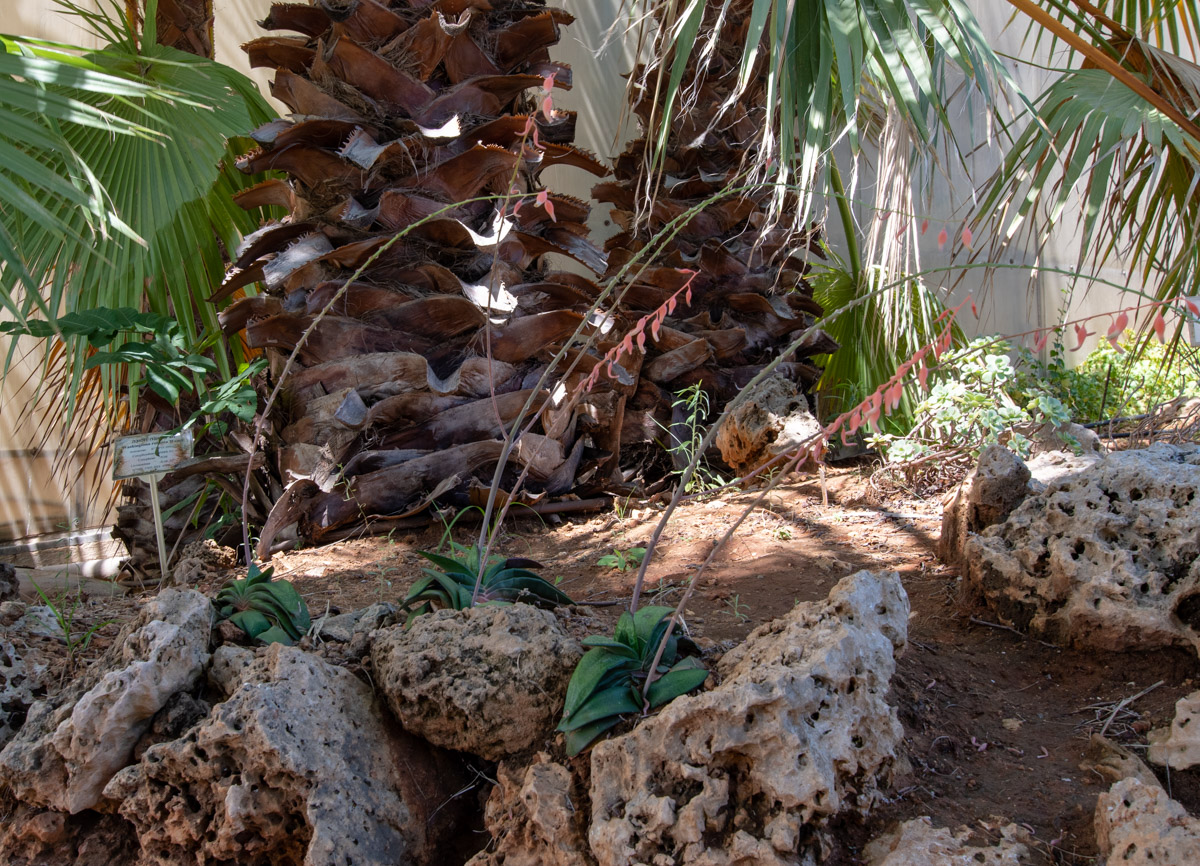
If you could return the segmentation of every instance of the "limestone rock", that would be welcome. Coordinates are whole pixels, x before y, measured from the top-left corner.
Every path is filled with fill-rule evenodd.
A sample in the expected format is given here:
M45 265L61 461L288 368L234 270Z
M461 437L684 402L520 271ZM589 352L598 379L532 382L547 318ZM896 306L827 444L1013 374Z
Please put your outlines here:
M237 565L237 552L232 548L221 546L211 539L203 539L185 545L177 562L171 570L171 579L174 584L185 586L193 586L205 581L220 580Z
M812 414L806 398L792 381L775 375L756 386L745 402L727 417L719 430L715 443L724 461L740 473L750 470L772 456L798 447L820 432L820 424Z
M863 855L866 866L1015 866L1035 862L1028 847L1029 833L1013 823L999 829L1000 840L991 843L986 840L971 844L972 831L965 827L954 833L945 828L934 828L928 816L907 821L895 829L875 839L864 848Z
M1069 422L1060 426L1049 423L1044 424L1033 433L1032 440L1031 455L1035 456L1049 452L1061 452L1079 455L1099 454L1102 450L1100 437L1093 430L1076 423Z
M407 630L398 625L377 634L371 651L376 683L404 728L438 746L474 754L494 762L535 747L551 737L561 711L571 673L583 652L579 644L565 633L552 612L519 603L511 605L484 605L463 611L442 610L416 618Z
M938 543L938 554L948 565L961 566L968 534L982 532L985 528L1004 521L1026 496L1031 475L1029 470L1017 455L1002 445L994 444L984 449L974 470L948 499L944 510L940 537Z
M1125 778L1134 777L1150 786L1159 786L1158 781L1151 770L1141 758L1132 751L1097 733L1093 733L1083 760L1078 767L1085 773L1096 773L1110 784Z
M251 863L374 866L444 862L440 835L457 813L451 796L464 785L459 762L387 725L370 687L349 673L297 648L274 644L256 654L240 648L219 647L214 656L215 683L233 693L180 739L149 747L141 761L113 777L105 793L137 829L144 864L247 862Z
M10 628L12 633L22 633L31 637L56 639L65 642L65 633L53 609L46 605L26 606L22 616Z
M171 696L194 687L208 662L212 606L206 597L194 591L167 590L150 600L119 636L110 650L74 685L32 707L24 726L0 754L0 782L7 785L19 801L71 813L96 807L104 787L116 772L131 762L135 744Z
M1135 778L1119 781L1099 797L1095 815L1096 840L1101 856L1114 866L1163 866L1167 864L1200 864L1200 819L1190 817L1182 805L1171 799L1161 787L1146 785Z
M983 600L1003 623L1057 642L1112 651L1182 645L1200 649L1200 460L1200 445L1173 446L1159 443L1145 450L1111 453L1081 472L1055 480L1042 492L1028 497L1003 523L969 537L966 546L965 590Z
M467 866L590 866L594 861L588 852L585 827L586 809L573 794L573 779L566 767L551 761L547 754L541 752L530 766L512 762L501 763L497 769L497 783L486 804L485 823L494 844L470 860Z
M1148 751L1148 759L1155 764L1168 766L1176 770L1184 770L1200 764L1200 689L1180 699L1175 706L1175 715L1169 728L1153 732L1149 734L1150 747Z
M11 564L5 563L0 563L0 602L5 602L17 600L19 596L19 583L15 569Z
M0 749L12 738L24 722L28 710L35 701L34 695L40 688L39 678L45 666L32 666L19 655L14 645L6 641L0 641Z
M905 646L909 605L898 575L859 572L838 582L825 602L800 604L785 617L760 627L718 663L721 684L708 692L678 698L629 733L598 744L592 752L590 846L601 866L634 863L684 863L695 866L753 863L768 866L806 862L823 819L845 811L864 812L875 802L879 781L888 777L902 733L895 710L884 700L894 668L894 654Z
M13 625L24 617L27 607L24 602L17 600L0 602L0 625L10 630Z
M117 816L87 812L74 816L55 811L38 809L22 803L7 802L0 798L0 855L0 861L7 866L118 866L135 863L137 859L137 842L130 825Z
M368 633L373 630L382 628L395 624L399 616L397 607L390 603L375 603L363 609L333 616L319 621L319 636L324 640L330 640L345 643L351 642L356 634Z
M1051 450L1038 453L1025 463L1032 477L1030 484L1031 492L1038 493L1044 492L1046 486L1054 482L1079 473L1094 465L1103 456L1097 451L1086 451L1080 454L1062 450Z

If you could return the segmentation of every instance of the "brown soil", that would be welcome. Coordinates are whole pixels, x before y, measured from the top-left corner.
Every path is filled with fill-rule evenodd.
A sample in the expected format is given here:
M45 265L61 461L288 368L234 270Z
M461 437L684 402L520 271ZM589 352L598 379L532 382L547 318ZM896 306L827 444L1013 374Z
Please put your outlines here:
M934 555L942 508L938 500L887 499L857 471L830 472L827 508L816 480L784 487L751 515L706 573L687 607L687 626L702 644L740 641L754 626L785 613L797 602L821 599L840 578L861 568L899 571L912 603L908 650L899 661L892 689L906 733L906 767L897 777L888 801L876 809L867 824L842 826L829 863L855 863L862 844L893 822L927 814L938 827L968 825L983 835L1008 822L1024 823L1037 840L1036 863L1090 864L1096 860L1092 819L1097 795L1108 786L1097 774L1079 769L1090 734L1097 731L1136 750L1145 748L1147 730L1170 723L1174 702L1199 686L1200 664L1194 654L1182 651L1109 654L1061 649L988 624L986 612L967 609L960 600L958 574L941 566ZM597 565L600 556L645 545L663 506L625 502L617 511L544 523L532 518L510 522L497 540L497 552L542 561L545 575L604 620L614 620L630 596L636 568L623 572ZM435 549L447 533L442 527L345 543L275 556L276 575L292 580L306 598L314 617L401 598L424 564L415 551ZM685 504L673 519L648 572L647 591L652 602L675 605L694 570L755 495L741 494ZM1161 776L1169 791L1194 814L1200 813L1200 772ZM91 599L83 610L83 623L128 616L133 599ZM116 625L104 628L87 653L97 655L116 632ZM460 523L453 532L456 541L472 544L475 530ZM1128 705L1121 702L1162 681Z

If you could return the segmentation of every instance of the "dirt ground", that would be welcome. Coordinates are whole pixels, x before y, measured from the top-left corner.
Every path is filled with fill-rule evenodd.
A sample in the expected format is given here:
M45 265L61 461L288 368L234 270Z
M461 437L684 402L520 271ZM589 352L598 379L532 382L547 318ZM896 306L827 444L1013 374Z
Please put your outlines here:
M1091 733L1100 732L1134 750L1145 749L1147 730L1170 723L1175 700L1198 687L1200 666L1194 654L1182 651L1107 654L1058 648L987 623L987 614L961 603L958 574L940 565L934 553L942 515L939 497L924 501L884 495L861 469L830 472L826 507L816 479L783 487L750 516L707 573L687 607L687 627L715 652L800 602L821 599L840 578L861 568L900 572L912 606L908 651L900 658L891 689L906 731L907 769L897 776L889 798L864 825L842 826L829 863L855 863L862 845L892 822L927 814L938 827L968 825L985 837L1007 822L1023 824L1035 835L1037 863L1088 864L1097 861L1092 821L1097 795L1108 786L1098 774L1079 769ZM635 573L597 565L601 556L645 545L663 506L625 501L612 511L588 516L515 520L504 527L497 552L540 560L545 575L597 617L614 620L629 597ZM442 526L275 556L276 575L292 580L307 600L314 617L357 609L377 601L397 601L419 574L423 561L414 551L434 549L448 534ZM653 602L676 604L692 572L755 494L740 494L686 503L669 525L648 572L647 590ZM80 625L127 618L137 599L92 594L77 610ZM1194 814L1200 814L1200 772L1161 775L1168 791ZM98 655L117 632L117 622L102 629L85 655ZM477 528L458 524L452 535L460 543L472 543Z

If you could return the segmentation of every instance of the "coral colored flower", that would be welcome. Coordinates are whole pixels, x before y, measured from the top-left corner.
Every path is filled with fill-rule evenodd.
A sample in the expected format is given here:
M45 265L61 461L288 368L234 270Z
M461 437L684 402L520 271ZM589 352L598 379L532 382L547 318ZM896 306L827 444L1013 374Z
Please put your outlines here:
M965 247L970 248L973 238L973 234L969 226L964 226L962 233L962 240Z
M937 237L939 251L944 248L948 240L948 232L944 227L939 233Z
M1077 338L1077 344L1072 351L1077 351L1082 348L1088 336L1094 335L1095 332L1088 331L1084 323L1074 324L1074 328Z

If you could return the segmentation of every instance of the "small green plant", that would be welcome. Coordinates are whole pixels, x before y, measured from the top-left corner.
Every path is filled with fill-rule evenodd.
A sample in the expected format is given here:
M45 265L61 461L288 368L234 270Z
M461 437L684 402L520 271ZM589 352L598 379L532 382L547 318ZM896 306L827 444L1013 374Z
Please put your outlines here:
M582 643L589 648L577 666L569 683L561 722L557 729L565 733L568 756L576 756L604 733L618 724L625 715L657 708L699 687L709 674L694 655L698 649L676 629L668 639L657 670L659 676L651 683L643 704L642 688L670 623L672 607L646 606L634 613L624 612L618 621L613 637L587 636Z
M679 391L672 406L683 418L682 424L672 423L671 427L663 429L678 443L668 448L676 466L696 463L696 468L685 490L686 493L701 493L721 487L727 482L706 463L702 454L698 453L705 435L704 425L709 413L709 396L703 389L701 381ZM681 476L684 470L677 468L675 474Z
M265 644L276 642L291 645L300 639L311 627L311 618L305 601L289 581L272 579L273 566L261 571L256 564L251 564L246 578L231 581L222 588L216 597L218 620L228 620L239 627L251 638Z
M417 552L439 568L423 568L425 576L415 582L401 603L402 608L409 611L408 622L420 615L438 608L461 610L472 607L475 588L480 570L479 550L475 547L462 548L456 545L459 549L457 558L424 551ZM574 603L570 597L530 569L542 566L530 559L493 557L484 570L477 601L481 604L525 602L542 608Z
M75 633L76 612L82 601L81 593L77 590L67 606L69 593L65 590L52 600L35 581L34 588L43 602L51 611L62 631L67 648L70 668L74 668L80 654L86 651L96 633L101 629L116 621L111 619L93 625L85 630L80 636Z
M734 594L727 603L731 613L739 622L747 622L749 619L749 605L740 601L740 594Z
M626 550L615 548L612 554L604 555L597 561L597 565L623 572L640 565L646 553L646 547L633 547Z

